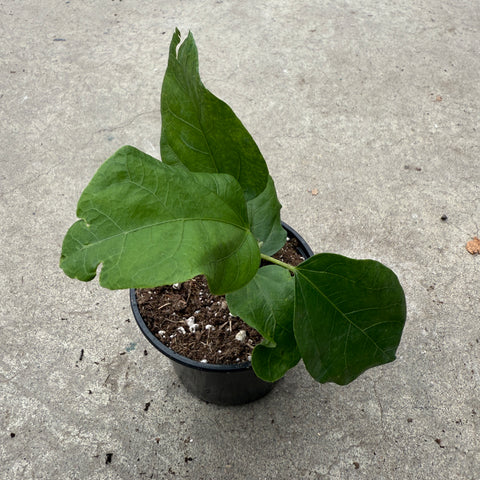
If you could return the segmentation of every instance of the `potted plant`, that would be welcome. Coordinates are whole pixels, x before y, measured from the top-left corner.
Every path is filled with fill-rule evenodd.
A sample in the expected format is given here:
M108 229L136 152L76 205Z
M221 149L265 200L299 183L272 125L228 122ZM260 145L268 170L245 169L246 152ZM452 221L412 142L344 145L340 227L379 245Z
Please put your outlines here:
M122 147L100 167L80 197L77 210L78 221L69 228L63 243L60 266L68 276L84 281L93 280L101 263L100 284L108 289L131 289L132 308L142 330L153 344L159 341L144 325L136 305L134 289L178 284L203 274L213 295L225 295L230 311L261 334L263 341L254 348L250 364L244 365L214 366L186 360L183 365L167 350L163 351L175 361L177 372L188 388L202 398L218 403L241 403L263 396L279 378L302 359L306 368L315 380L343 385L352 381L367 369L393 361L406 318L406 305L403 290L396 276L389 268L374 260L358 260L331 253L313 254L292 229L289 234L299 238L305 260L295 267L273 257L286 243L287 233L280 220L280 205L266 163L253 139L230 108L206 89L199 76L197 49L191 32L183 43L177 29L173 35L161 96L161 162L131 146ZM225 394L237 385L247 390L254 384L253 392ZM217 395L215 387L224 392Z

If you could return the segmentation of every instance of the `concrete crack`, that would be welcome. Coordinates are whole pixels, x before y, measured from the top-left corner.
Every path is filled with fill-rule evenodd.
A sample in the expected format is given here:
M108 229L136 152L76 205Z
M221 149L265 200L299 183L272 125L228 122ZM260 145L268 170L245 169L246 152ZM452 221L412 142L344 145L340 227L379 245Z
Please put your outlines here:
M375 382L374 384L373 382L373 388L379 409L380 413L380 419L382 431L382 438L385 442L386 438L385 428L384 417L384 412L382 403L377 391Z
M143 116L152 114L157 113L157 109L149 111L143 112L142 112L136 115L132 118L125 121L117 125L110 127L105 127L98 130L94 132L94 135L104 132L112 132L119 129L123 128L132 124L139 118Z

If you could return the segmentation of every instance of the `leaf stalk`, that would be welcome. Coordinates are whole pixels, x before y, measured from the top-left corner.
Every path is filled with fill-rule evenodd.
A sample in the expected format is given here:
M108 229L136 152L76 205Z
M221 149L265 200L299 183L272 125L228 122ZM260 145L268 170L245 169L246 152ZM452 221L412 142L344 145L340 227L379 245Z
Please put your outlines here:
M297 268L293 266L279 260L267 255L263 254L261 254L261 259L280 266L287 269L292 272L295 273L296 269Z

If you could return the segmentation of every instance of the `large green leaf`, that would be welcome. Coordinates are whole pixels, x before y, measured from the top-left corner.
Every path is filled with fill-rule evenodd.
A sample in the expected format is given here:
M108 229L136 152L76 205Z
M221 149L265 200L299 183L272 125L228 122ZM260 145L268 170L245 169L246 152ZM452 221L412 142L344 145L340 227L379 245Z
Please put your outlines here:
M369 368L393 361L406 318L406 305L403 290L395 274L381 263L370 260L355 260L339 255L325 253L316 255L308 259L296 268L295 281L295 310L294 329L297 342L307 370L317 380L322 383L330 381L340 384L347 384Z
M236 178L242 187L247 199L254 198L264 190L268 179L268 168L255 142L230 107L207 90L202 83L199 74L197 49L191 32L180 46L180 34L177 29L171 41L168 65L163 82L161 98L162 130L160 143L162 160L171 165L182 163L190 170L196 172L227 173Z
M264 338L264 342L254 348L252 356L252 365L257 376L267 381L273 382L282 377L286 371L296 365L300 358L293 331L294 299L294 280L287 269L274 265L269 265L259 269L254 278L243 289L227 294L227 301L231 312L239 316L249 325L256 329Z
M241 288L256 274L260 259L258 244L249 229L245 199L241 188L232 176L220 174L193 173L182 167L171 167L132 147L122 148L102 165L83 193L78 203L77 216L81 219L70 228L64 240L60 265L70 277L88 281L95 277L98 264L103 263L100 279L101 285L111 289L150 287L181 282L200 274L206 274L212 292L219 294Z
M264 191L259 195L253 199L247 202L248 213L252 232L253 234L261 244L260 252L266 255L271 255L277 252L285 244L287 235L281 224L280 215L281 204L278 200L273 180L270 176Z

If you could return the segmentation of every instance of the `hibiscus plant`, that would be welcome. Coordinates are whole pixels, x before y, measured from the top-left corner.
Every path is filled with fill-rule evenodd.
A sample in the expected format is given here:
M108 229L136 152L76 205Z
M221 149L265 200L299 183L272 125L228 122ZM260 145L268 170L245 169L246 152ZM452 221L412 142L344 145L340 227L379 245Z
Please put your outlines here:
M93 280L101 263L100 284L109 289L147 288L183 282L200 274L205 274L212 294L225 294L230 310L259 332L265 340L253 350L252 365L257 376L267 381L275 381L302 359L309 373L319 382L349 383L367 369L393 361L406 318L406 304L403 290L395 274L381 263L371 260L358 260L331 253L316 254L295 267L271 258L286 242L286 232L281 226L279 201L265 161L256 144L229 106L208 91L199 77L197 49L191 32L183 42L177 29L171 41L168 63L161 92L161 161L131 146L123 147L101 165L79 199L77 213L79 220L70 227L63 243L60 266L68 276L84 281Z

